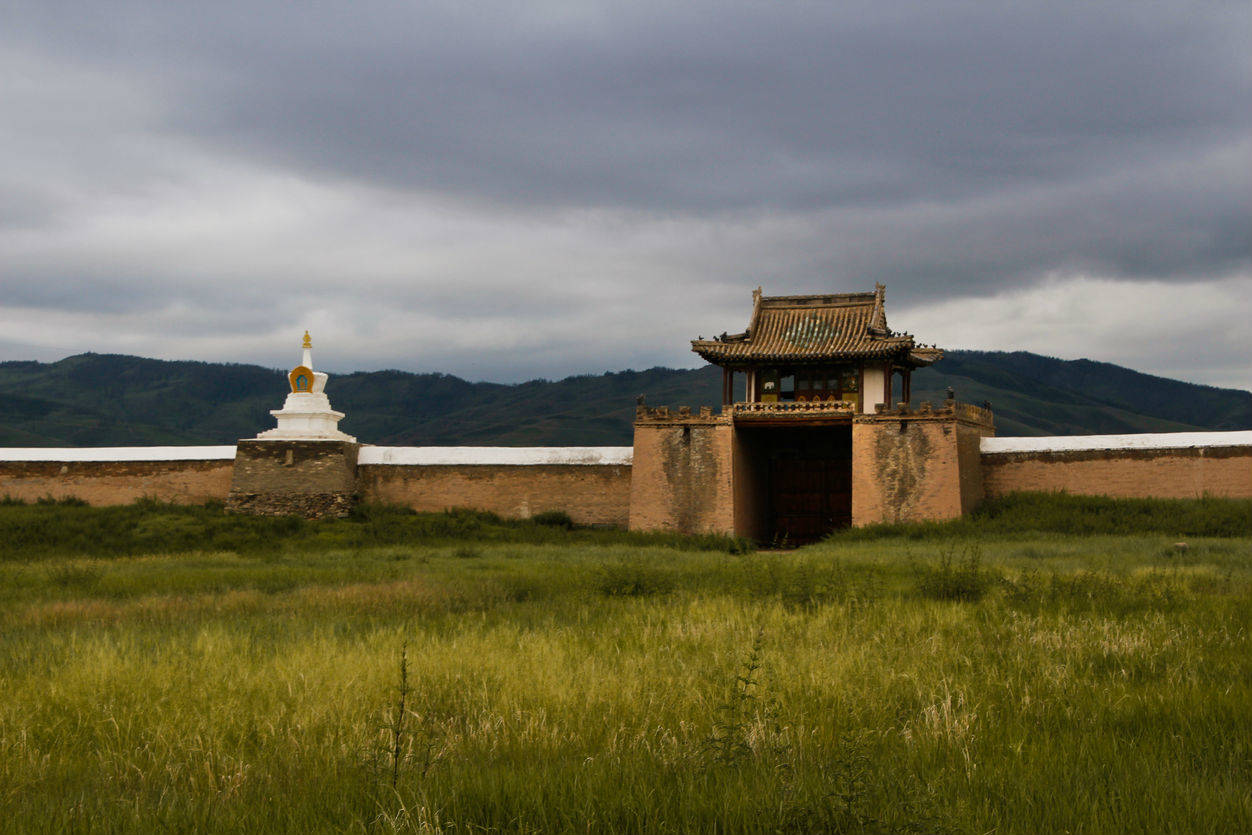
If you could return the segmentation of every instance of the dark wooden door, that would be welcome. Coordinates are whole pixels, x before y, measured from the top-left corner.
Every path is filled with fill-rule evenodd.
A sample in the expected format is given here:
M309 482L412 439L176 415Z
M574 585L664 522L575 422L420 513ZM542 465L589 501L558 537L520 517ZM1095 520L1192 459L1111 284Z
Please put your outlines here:
M841 458L821 458L787 455L777 455L771 458L771 501L773 520L773 537L776 543L801 544L817 541L835 529L851 525L851 486L850 460Z

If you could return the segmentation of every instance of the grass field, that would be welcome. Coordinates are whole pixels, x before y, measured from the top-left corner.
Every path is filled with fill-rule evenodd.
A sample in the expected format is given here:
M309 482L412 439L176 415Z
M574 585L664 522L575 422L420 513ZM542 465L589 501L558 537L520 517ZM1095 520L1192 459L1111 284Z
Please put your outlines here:
M344 523L233 519L215 508L0 506L0 832L514 832L1249 832L1252 818L1252 502L1129 504L1026 498L956 524L855 532L793 552L752 552L733 540L656 537L503 522L469 513L420 518L376 508Z

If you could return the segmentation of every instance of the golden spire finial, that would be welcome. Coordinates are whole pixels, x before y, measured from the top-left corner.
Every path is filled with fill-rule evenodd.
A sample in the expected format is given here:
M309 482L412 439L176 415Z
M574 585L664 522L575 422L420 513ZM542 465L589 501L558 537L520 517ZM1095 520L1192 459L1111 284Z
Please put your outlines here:
M304 334L302 346L305 349L311 349L312 345L311 338L309 333L307 329Z

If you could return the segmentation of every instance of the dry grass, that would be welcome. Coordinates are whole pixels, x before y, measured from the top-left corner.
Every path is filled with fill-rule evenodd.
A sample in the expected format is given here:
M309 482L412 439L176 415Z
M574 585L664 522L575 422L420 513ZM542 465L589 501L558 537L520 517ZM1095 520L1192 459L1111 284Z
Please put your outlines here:
M688 553L629 545L477 543L473 560L444 545L315 551L302 555L207 553L105 560L54 558L0 564L0 831L407 832L525 831L1212 832L1252 831L1252 640L1252 540L1196 540L1181 558L1160 537L983 537L933 545L895 538L827 544L787 554ZM931 599L919 570L942 570L942 555L977 545L988 584L981 599ZM408 685L399 732L396 725L402 648Z

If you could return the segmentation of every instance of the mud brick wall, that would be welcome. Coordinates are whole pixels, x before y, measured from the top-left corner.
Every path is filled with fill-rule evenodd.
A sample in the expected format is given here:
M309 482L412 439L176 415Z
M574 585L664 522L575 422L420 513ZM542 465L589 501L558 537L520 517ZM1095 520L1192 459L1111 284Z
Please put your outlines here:
M993 427L987 424L971 423L957 420L956 424L957 442L957 460L959 471L960 498L961 514L971 513L986 497L986 488L980 448L982 438L995 435Z
M451 508L470 508L492 512L507 518L527 518L545 511L564 511L578 524L627 526L629 516L631 465L477 465L376 465L358 466L359 493L364 501L404 505L419 511L439 512Z
M685 533L735 533L735 516L732 463L734 426L727 417L693 417L689 418L638 420L635 425L634 452L629 521L631 530L667 530Z
M971 509L983 498L983 479L978 446L981 437L992 432L990 425L975 423L950 415L909 414L862 416L855 419L852 432L852 522L854 526L882 523L930 521L954 518Z
M231 484L233 461L216 460L124 461L0 461L0 494L29 502L50 496L57 499L77 498L97 506L127 504L142 498L152 498L160 501L193 504L226 499Z
M1076 494L1128 497L1190 498L1209 496L1252 499L1252 446L1213 447L989 453L981 454L983 477L987 496L998 496L1021 491L1063 491Z

